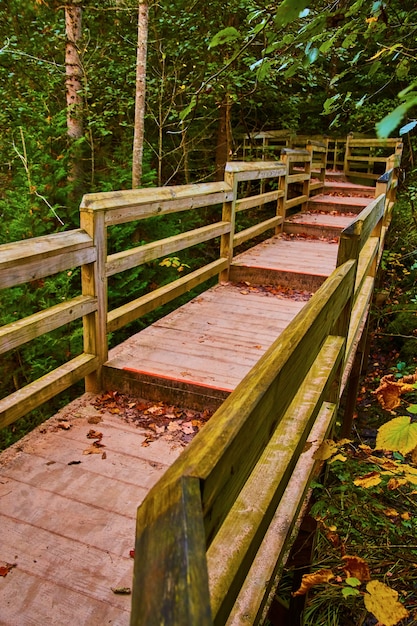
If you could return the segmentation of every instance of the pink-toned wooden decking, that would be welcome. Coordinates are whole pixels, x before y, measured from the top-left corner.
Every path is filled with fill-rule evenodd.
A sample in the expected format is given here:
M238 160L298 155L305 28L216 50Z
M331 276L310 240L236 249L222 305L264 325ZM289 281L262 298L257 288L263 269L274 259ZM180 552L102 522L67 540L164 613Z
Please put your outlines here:
M116 409L100 403L99 396L84 394L41 427L0 455L0 569L7 564L16 565L4 576L0 576L0 624L5 626L128 625L131 596L112 591L132 587L132 560L129 553L134 545L136 508L157 479L181 452L182 446L167 432L149 443L149 432L135 425ZM218 285L112 350L106 370L106 381L127 392L135 391L154 400L170 399L186 406L217 406L236 386L303 306L308 296L331 272L336 265L337 245L333 237L311 238L308 232L309 221L315 219L314 228L320 228L320 219L335 231L345 225L340 220L353 218L319 211L290 219L285 235L275 237L236 257L230 279L240 282ZM87 435L91 429L102 433L101 446L96 454L84 454L94 442ZM291 233L292 222L302 229L302 234ZM360 211L356 197L351 204L352 212ZM358 188L356 196L366 193ZM340 188L332 193L340 195Z

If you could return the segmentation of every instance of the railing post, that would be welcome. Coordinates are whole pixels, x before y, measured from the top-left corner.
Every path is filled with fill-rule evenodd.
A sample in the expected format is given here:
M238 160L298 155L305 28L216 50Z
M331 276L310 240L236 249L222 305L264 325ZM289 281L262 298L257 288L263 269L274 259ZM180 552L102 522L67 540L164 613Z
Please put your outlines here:
M95 263L83 265L81 269L82 289L82 295L97 297L97 311L83 317L83 329L84 351L99 357L99 366L96 371L85 378L85 390L92 392L99 392L102 388L102 366L107 361L108 355L107 328L107 279L106 275L107 241L104 210L88 210L81 205L80 214L80 225L91 237L96 250L97 259Z
M152 492L138 509L132 596L131 626L212 626L208 572L206 554L206 545L201 498L200 479L193 477L183 476L172 483Z
M233 259L233 241L235 232L236 212L235 210L237 197L237 188L238 184L237 180L237 176L234 172L228 171L228 164L226 164L224 179L227 184L233 189L233 196L232 200L223 203L222 216L222 221L230 223L230 231L221 236L220 247L220 257L228 259L228 267L219 274L219 282L227 282L229 279L230 266Z

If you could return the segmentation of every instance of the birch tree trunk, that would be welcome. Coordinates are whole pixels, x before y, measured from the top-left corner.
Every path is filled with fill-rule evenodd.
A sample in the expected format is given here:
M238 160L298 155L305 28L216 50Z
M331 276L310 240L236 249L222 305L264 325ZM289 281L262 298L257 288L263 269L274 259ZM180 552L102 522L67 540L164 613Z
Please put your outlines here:
M65 4L65 15L66 37L65 57L66 77L65 83L66 87L67 119L67 124L68 134L70 138L75 139L82 137L83 133L82 106L82 100L81 93L83 72L79 52L79 44L82 34L82 9L77 0L72 2Z
M146 80L146 67L147 49L148 27L149 5L148 0L139 0L138 13L138 36L137 49L136 72L135 116L132 162L132 188L136 188L140 186L142 181L142 171L144 132L145 104Z
M66 35L65 58L66 76L65 80L66 92L67 116L67 133L71 143L83 136L83 102L81 94L83 75L83 71L79 51L79 45L82 35L82 9L80 5L80 0L73 0L65 4L65 17ZM74 147L71 151L71 160L68 177L70 182L74 184L73 191L74 195L77 195L77 189L81 186L83 174L82 161L79 149Z

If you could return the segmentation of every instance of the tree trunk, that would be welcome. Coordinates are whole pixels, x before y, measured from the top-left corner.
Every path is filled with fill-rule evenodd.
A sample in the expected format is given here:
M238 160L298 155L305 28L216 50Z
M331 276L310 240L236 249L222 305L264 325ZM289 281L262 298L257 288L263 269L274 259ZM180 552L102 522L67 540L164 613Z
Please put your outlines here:
M230 156L232 147L231 121L230 119L231 107L232 103L228 93L226 94L219 107L219 120L216 150L216 180L220 181L223 180L225 165Z
M75 3L67 3L65 7L66 43L65 54L66 78L65 82L66 86L67 120L68 136L72 139L77 139L83 136L82 105L82 99L81 95L83 71L79 54L79 49L78 45L82 35L82 8Z
M149 7L148 0L139 0L138 15L138 35L137 50L136 73L135 117L132 163L132 187L136 188L141 185L142 177L143 146L144 142L145 95L146 87L146 67L147 47Z
M73 142L83 136L83 101L81 95L83 72L79 51L79 44L82 34L82 9L79 5L79 0L74 0L72 2L65 4L65 16L66 36L65 57L66 77L65 81L66 89L67 117L67 131L70 142ZM82 160L78 149L72 149L71 162L69 172L69 181L74 184L74 192L82 184Z

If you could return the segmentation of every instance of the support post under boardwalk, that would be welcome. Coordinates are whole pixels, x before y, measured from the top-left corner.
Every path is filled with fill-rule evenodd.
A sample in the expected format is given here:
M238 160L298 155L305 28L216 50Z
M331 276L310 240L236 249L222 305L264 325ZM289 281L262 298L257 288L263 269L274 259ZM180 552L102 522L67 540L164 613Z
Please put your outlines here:
M192 477L182 477L176 481L155 491L138 509L136 538L131 621L131 626L184 626L188 625L212 626L206 554L206 545L201 504L200 479ZM145 560L147 567L142 567Z

